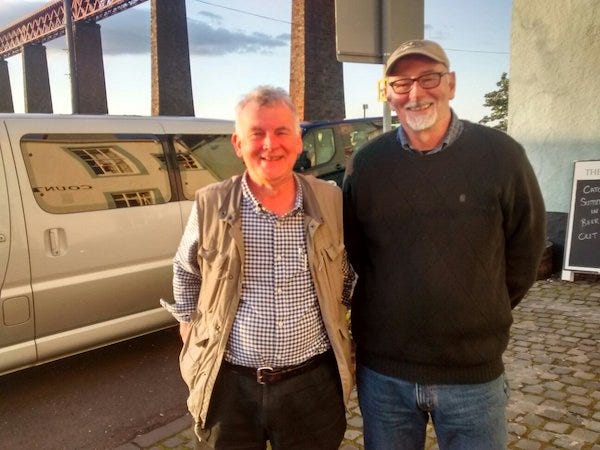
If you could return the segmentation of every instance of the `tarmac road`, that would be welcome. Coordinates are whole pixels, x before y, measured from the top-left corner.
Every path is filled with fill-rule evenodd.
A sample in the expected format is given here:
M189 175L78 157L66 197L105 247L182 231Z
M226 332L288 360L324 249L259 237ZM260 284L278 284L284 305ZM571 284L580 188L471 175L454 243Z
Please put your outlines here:
M114 448L138 435L165 424L185 414L187 389L180 376L178 366L179 338L176 328L166 330L83 354L0 377L0 449L93 449Z

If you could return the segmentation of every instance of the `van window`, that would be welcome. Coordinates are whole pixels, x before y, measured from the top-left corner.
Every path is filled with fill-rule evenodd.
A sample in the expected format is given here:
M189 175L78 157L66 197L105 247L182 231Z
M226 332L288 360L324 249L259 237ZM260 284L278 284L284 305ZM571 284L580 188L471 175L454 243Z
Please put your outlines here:
M244 164L237 156L231 142L231 135L227 134L219 135L187 135L175 135L173 142L182 180L184 197L189 200L193 200L195 191L201 187L214 182L223 180L244 171Z
M381 122L369 121L365 121L363 122L357 122L346 124L340 124L340 133L345 137L344 141L350 150L346 152L346 158L357 152L366 143L383 133L383 126Z
M68 213L159 204L168 202L172 197L162 144L155 135L73 134L29 134L21 138L21 150L34 196L39 206L44 210L51 213Z
M307 167L314 167L314 166L326 163L332 160L335 154L335 147L334 132L332 128L320 128L313 130L309 130L303 137L303 151L302 155L306 159L308 163Z

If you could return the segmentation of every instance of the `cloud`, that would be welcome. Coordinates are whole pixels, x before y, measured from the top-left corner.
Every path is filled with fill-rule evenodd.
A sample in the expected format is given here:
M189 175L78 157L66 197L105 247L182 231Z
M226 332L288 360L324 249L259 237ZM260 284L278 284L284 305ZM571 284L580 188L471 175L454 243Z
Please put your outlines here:
M188 38L191 55L221 55L235 53L269 53L277 49L289 46L290 34L279 34L275 36L260 32L250 32L229 29L219 26L214 26L204 21L188 17ZM104 55L148 54L150 50L150 12L148 8L134 7L109 17L98 22L101 27L102 46ZM4 19L8 18L6 24L20 17L26 16L48 2L26 2L11 0L1 0L0 5L1 28L5 23ZM46 44L49 51L63 51L65 47L64 39L59 39ZM210 16L210 21L214 22L218 15L204 12L203 16Z
M48 2L44 1L30 2L19 0L2 0L0 3L0 29L4 28L8 25L20 18L27 16L38 9L46 5Z
M447 26L437 27L433 25L429 24L425 24L424 29L426 38L436 41L443 41L449 38L451 34L448 30Z
M150 53L150 10L145 8L134 7L109 17L98 22L101 27L102 45L104 55L123 55L146 54Z
M190 49L190 53L202 55L220 55L234 53L268 53L280 47L285 47L289 45L290 38L289 34L282 34L275 36L268 35L260 32L254 32L250 33L239 31L226 29L222 27L214 27L204 22L192 19L188 19L188 37Z
M199 11L197 14L219 22L223 20L222 16L213 13L208 11Z

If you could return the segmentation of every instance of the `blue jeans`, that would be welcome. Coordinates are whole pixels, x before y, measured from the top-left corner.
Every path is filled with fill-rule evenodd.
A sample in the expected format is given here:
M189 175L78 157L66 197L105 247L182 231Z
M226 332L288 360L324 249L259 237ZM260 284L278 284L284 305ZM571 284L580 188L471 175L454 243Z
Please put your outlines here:
M431 416L440 450L503 450L507 448L507 429L505 412L509 391L504 375L488 383L465 385L421 385L381 374L359 364L357 371L357 388L360 408L363 416L365 445L366 450L394 450L399 449L422 450L425 444L427 423Z

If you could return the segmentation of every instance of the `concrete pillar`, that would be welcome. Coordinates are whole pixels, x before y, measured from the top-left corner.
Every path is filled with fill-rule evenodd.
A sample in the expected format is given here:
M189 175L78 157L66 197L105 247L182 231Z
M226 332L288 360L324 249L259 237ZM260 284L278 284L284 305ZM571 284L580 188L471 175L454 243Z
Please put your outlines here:
M23 46L22 54L24 85L24 101L25 105L24 109L26 113L53 113L46 54L46 48L41 44L27 44Z
M9 113L14 113L14 108L11 89L7 61L1 58L0 59L0 112Z
M78 88L78 102L80 114L107 114L108 112L102 49L100 26L93 22L76 22L74 25L74 40L75 62L77 72Z
M152 83L152 115L194 116L194 112L186 16L185 0L151 0L151 61Z
M302 120L310 121L343 119L345 115L345 109L343 75L343 65L336 60L335 31L335 15L334 0L292 0L292 29L290 75L290 94Z

